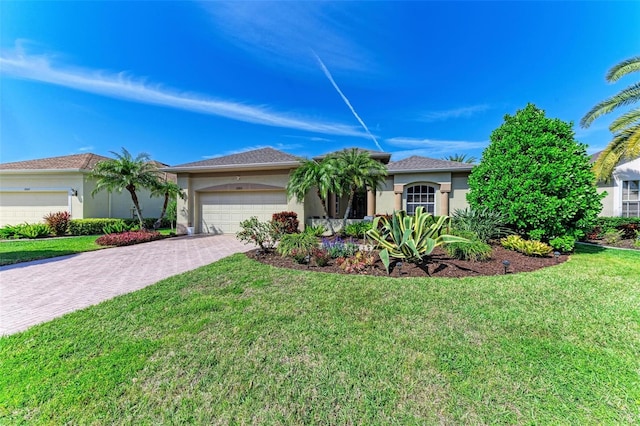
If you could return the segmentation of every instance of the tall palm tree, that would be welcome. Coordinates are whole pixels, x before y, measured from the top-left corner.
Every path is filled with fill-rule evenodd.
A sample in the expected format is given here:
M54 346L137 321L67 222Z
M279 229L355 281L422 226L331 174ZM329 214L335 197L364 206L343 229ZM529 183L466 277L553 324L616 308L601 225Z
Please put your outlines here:
M471 156L467 157L467 154L452 154L454 155L450 155L443 158L445 160L469 164L473 164L477 160L476 157Z
M164 200L161 212L159 217L154 224L154 229L158 229L165 215L167 208L170 199L175 200L179 197L184 200L186 199L186 195L182 188L174 182L166 180L160 180L160 178L151 189L151 196L164 197Z
M332 169L337 171L337 174L333 176L337 186L337 194L340 196L347 194L348 198L347 207L343 219L343 230L346 225L347 219L351 211L353 202L356 192L360 189L368 189L375 192L384 184L387 173L386 167L380 162L372 158L368 152L354 148L350 149L341 151L327 158L326 161L332 164Z
M110 192L116 191L121 192L124 188L130 193L139 222L141 229L144 228L142 214L136 190L142 188L153 189L159 180L159 172L156 166L150 159L149 155L145 153L140 153L134 159L131 155L124 147L121 154L113 152L115 159L102 161L96 164L89 177L96 179L96 186L92 192L92 196L103 190Z
M320 162L313 160L303 160L301 166L294 170L290 177L286 188L287 194L290 199L295 197L298 202L303 202L306 194L314 187L317 195L320 200L326 217L329 218L329 214L327 204L327 198L330 192L335 192L338 188L336 185L335 174L335 170L332 169L333 165L325 160ZM332 234L335 233L331 221L329 220L329 226Z
M613 139L602 152L594 164L594 171L598 179L608 181L611 177L614 169L620 160L627 158L634 158L640 154L640 108L635 108L625 113L612 122L609 128L613 135ZM630 105L640 100L640 82L629 86L611 97L597 104L581 119L580 124L583 128L587 128L596 118L622 107ZM626 75L635 71L640 71L640 55L621 62L612 67L606 75L606 80L611 83Z

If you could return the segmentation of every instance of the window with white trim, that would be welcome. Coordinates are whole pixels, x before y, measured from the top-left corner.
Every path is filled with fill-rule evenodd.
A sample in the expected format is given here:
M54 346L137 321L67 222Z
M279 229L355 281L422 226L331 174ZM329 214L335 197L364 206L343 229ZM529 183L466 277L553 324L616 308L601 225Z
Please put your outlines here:
M423 206L426 212L433 214L435 214L436 205L435 201L436 197L436 190L433 186L420 184L407 187L406 192L406 210L408 214L413 215L418 206Z
M640 180L622 181L622 217L640 217Z

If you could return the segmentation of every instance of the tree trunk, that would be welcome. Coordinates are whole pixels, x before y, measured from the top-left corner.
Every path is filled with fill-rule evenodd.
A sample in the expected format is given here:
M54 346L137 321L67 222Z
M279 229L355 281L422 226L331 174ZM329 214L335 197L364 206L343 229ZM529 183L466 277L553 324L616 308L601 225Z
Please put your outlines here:
M161 227L160 226L163 218L165 214L169 199L169 194L167 193L166 192L163 205L160 216L154 224L154 230L156 230Z
M349 197L344 217L343 218L343 225L342 229L344 233L344 231L347 225L347 220L352 208L352 205L356 190L355 188L351 188L350 190Z
M331 218L329 214L327 206L326 199L322 197L320 192L318 189L317 194L318 196L321 201L321 204L329 225L331 235L335 235L335 230L331 221Z
M132 200L133 201L137 217L138 217L140 229L143 230L145 229L142 215L137 195L135 191L135 186L130 185L125 188L130 192Z

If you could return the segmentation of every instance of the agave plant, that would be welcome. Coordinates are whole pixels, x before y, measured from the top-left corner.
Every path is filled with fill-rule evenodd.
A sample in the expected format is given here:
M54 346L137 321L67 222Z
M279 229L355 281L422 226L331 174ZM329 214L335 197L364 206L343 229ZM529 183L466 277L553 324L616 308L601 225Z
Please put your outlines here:
M388 272L390 265L390 258L402 259L414 263L419 263L433 252L434 248L446 243L469 242L467 239L445 233L450 221L449 216L441 216L437 219L432 215L425 212L423 207L417 207L413 216L408 215L404 210L394 212L390 219L386 217L378 217L374 219L373 226L366 234L381 248L380 257Z

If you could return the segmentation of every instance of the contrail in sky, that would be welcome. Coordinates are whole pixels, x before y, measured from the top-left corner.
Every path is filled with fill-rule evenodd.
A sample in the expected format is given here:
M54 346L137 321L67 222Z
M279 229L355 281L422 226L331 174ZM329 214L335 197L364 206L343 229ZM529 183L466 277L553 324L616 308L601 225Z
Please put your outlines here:
M343 93L337 84L334 80L331 74L323 62L317 54L313 52L314 55L318 61L324 73L343 100L359 123L360 123L366 132L371 138L379 150L384 151L374 136L369 130L365 123L359 116L353 107L348 99Z

